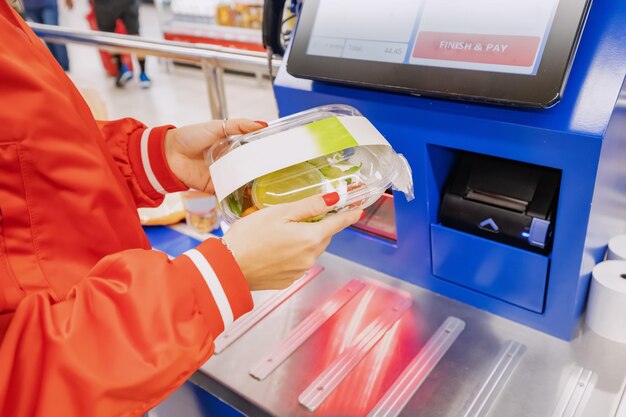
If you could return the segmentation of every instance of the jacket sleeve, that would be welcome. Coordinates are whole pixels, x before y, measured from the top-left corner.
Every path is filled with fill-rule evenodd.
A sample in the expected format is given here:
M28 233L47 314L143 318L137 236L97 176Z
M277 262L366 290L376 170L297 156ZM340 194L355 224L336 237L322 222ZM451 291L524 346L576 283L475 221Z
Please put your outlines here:
M0 346L0 415L27 417L135 417L141 415L161 401L186 380L213 353L213 340L234 320L252 308L252 300L248 286L232 256L219 239L211 239L171 261L164 253L147 250L130 250L106 257L91 270L88 277L71 290L65 300L55 303L46 293L30 294L18 306Z
M130 118L111 121L98 121L98 125L103 135L106 146L112 155L115 163L124 177L138 207L151 207L158 206L163 201L164 195L168 193L187 190L188 188L176 177L167 164L164 146L165 136L168 130L175 127L170 125L148 128L140 122Z

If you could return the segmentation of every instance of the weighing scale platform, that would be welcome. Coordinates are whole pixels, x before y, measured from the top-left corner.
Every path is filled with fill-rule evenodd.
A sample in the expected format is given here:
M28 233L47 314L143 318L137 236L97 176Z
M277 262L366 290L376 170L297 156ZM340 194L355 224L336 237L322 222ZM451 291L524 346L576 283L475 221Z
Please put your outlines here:
M626 347L601 338L586 328L580 328L574 340L567 342L327 253L318 260L324 270L273 310L227 347L221 339L217 353L191 378L205 393L218 398L246 415L298 417L315 416L367 416L421 350L429 353L415 374L417 380L406 382L401 386L421 385L414 395L396 390L391 399L411 398L399 413L382 415L442 417L460 416L553 417L559 416L612 417L619 402L626 368ZM392 305L394 292L412 298L412 305L325 400L313 413L301 405L299 399L315 379L350 349L351 343L368 323L380 317L379 312ZM352 279L373 285L377 292L372 296L367 285L305 341L295 352L263 380L259 381L249 374L289 333ZM439 338L434 349L424 347L445 321L452 317L465 324L464 329L456 328L459 338ZM270 311L267 305L277 298L277 292L255 293L255 308L250 316L261 310ZM156 229L148 233L154 243L165 233L192 243L196 241L170 229ZM228 331L234 335L239 321Z

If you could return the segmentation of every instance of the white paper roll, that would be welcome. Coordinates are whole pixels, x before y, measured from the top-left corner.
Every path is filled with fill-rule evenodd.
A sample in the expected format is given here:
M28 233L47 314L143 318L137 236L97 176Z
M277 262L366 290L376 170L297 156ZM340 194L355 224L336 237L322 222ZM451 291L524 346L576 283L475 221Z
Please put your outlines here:
M599 335L611 340L622 343L626 343L626 261L618 260L610 260L598 264L593 268L591 286L588 300L586 322L589 328Z
M626 260L626 235L619 235L610 239L608 245L607 260Z

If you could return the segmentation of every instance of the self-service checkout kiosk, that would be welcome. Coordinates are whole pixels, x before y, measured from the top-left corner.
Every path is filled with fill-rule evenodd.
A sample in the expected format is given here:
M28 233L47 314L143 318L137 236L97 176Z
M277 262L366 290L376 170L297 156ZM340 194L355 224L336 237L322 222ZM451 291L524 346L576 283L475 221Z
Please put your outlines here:
M620 154L601 154L603 141L619 140L605 135L623 81L625 50L603 50L611 35L617 45L624 32L609 34L606 17L597 35L593 15L579 49L578 44L590 3L584 0L519 2L458 1L395 1L378 4L355 1L321 1L306 1L287 62L276 81L276 93L281 115L333 101L350 104L360 109L407 158L413 168L417 201L410 204L394 200L397 237L392 243L349 230L334 241L330 250L344 257L565 339L573 338L585 300L588 277L580 274L598 166ZM404 93L377 92L356 86ZM621 60L621 69L609 63Z
M626 374L626 347L600 338L581 326L591 269L603 256L608 238L626 230L626 89L626 2L611 0L498 0L306 0L298 9L298 24L273 85L281 116L326 104L349 104L360 110L411 163L416 197L410 204L388 192L356 227L337 235L321 261L326 270L286 303L248 332L257 334L245 342L244 337L204 366L195 383L249 415L302 416L607 416L626 415L623 381ZM353 323L302 339L302 320L317 317L315 308L341 284L364 276L412 295L410 323L392 326L369 355L351 355L349 338L355 338ZM258 367L260 340L279 347L299 340L299 350L270 376ZM348 313L367 325L363 314L371 299Z

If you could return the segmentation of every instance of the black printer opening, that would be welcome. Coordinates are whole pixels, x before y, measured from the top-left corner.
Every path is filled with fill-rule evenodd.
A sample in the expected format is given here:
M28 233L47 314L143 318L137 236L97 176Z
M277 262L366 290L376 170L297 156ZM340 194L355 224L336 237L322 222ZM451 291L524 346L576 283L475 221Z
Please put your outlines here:
M459 157L447 183L440 208L439 218L442 225L460 230L517 247L545 254L550 251L560 184L561 172L555 169L504 159L469 153L462 153Z

